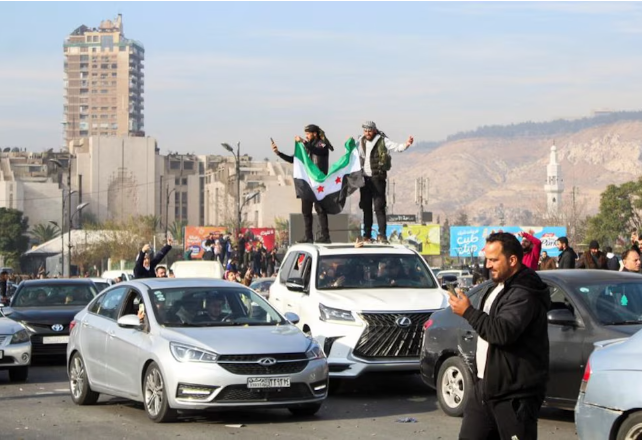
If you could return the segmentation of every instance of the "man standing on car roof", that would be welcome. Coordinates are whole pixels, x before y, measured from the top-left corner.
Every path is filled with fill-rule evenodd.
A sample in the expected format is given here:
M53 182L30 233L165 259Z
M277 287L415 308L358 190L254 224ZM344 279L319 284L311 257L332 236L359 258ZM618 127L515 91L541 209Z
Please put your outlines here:
M549 347L547 313L550 307L550 296L548 287L533 270L522 264L524 250L515 236L509 233L500 232L489 235L486 242L485 252L493 283L479 292L482 298L479 311L472 306L467 296L460 292L457 296L451 294L449 302L454 313L465 318L477 333L477 342L474 387L465 408L459 438L480 440L493 438L526 440L537 438L538 413L545 397L549 368Z
M156 278L155 268L159 264L171 249L172 239L168 237L167 243L155 256L151 257L151 249L149 244L144 245L137 258L134 269L134 278Z

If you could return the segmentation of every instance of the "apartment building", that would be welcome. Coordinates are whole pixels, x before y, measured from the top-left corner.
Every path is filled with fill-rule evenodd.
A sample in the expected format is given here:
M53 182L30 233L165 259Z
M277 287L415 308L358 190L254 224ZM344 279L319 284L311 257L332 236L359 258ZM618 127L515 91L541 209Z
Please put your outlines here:
M71 141L90 136L144 136L144 75L143 71L144 49L141 43L125 37L122 19L120 13L116 19L103 21L98 28L90 28L84 25L80 26L67 37L64 43L64 114L63 118L65 146Z

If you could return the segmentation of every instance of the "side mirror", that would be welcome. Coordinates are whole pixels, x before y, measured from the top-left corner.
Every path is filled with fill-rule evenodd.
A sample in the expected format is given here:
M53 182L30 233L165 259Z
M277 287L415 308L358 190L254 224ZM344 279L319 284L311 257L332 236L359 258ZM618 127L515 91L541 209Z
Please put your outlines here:
M548 322L551 324L570 326L574 326L577 325L577 320L575 316L571 310L565 308L559 309L550 310L547 315Z
M131 314L127 315L125 315L120 317L117 322L118 325L122 327L140 327L141 325L140 321L137 315Z
M285 284L287 289L293 291L299 292L303 292L305 288L305 286L304 282L302 278L288 278Z
M284 316L288 321L294 325L298 324L300 322L300 318L296 313L290 312L286 312L284 315Z

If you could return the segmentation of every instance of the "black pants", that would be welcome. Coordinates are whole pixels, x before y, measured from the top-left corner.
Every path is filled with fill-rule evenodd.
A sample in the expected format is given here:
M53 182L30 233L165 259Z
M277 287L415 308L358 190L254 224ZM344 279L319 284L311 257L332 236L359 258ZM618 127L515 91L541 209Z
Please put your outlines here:
M477 380L473 388L473 392L464 410L464 415L461 430L459 436L459 440L485 440L490 439L513 440L537 440L537 430L538 414L544 398L535 396L522 398L487 402L483 397L483 380Z
M360 188L360 200L359 207L363 210L364 233L364 237L371 238L373 221L373 201L374 203L374 209L377 219L379 235L386 236L387 232L386 213L386 179L364 176L365 185Z
M309 240L314 240L313 227L313 219L312 208L314 207L317 214L321 229L321 238L325 239L329 239L330 237L328 225L328 219L327 214L319 204L314 202L302 199L302 212L304 220L305 232L305 238Z

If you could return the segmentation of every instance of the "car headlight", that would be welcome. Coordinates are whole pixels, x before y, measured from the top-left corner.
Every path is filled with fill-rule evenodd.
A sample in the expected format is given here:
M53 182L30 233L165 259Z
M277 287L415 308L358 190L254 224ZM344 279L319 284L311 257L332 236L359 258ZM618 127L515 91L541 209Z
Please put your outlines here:
M29 333L25 330L23 329L13 334L11 339L10 344L18 344L26 342L30 340L30 338Z
M170 342L170 350L175 359L180 362L199 362L212 363L217 361L218 354L191 346L174 342Z
M314 342L306 352L306 356L309 360L313 360L325 358L326 357L324 352L323 351L320 347L320 346L315 343Z
M344 310L331 308L323 305L324 304L319 304L320 316L321 321L355 321L355 320L351 312Z

